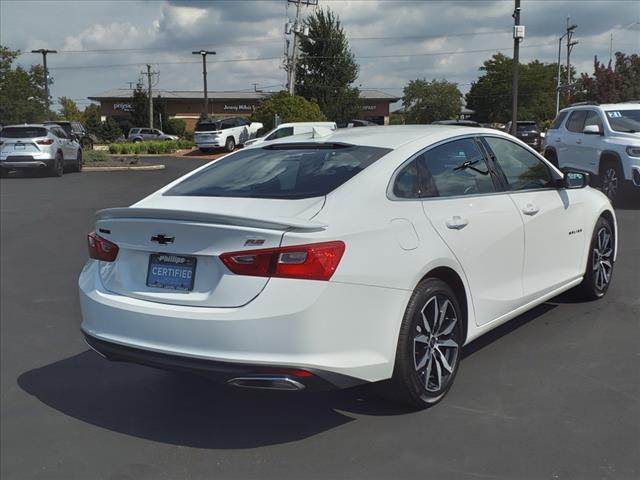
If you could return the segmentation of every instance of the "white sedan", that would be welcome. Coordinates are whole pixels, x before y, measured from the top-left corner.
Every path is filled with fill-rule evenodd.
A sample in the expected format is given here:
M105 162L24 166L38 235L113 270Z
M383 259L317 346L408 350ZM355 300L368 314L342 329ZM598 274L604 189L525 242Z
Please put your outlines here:
M462 347L484 333L575 286L586 299L604 297L610 284L616 253L616 221L610 202L602 193L587 186L588 176L578 172L562 173L518 139L495 130L444 126L400 126L339 130L321 138L279 142L247 148L199 168L127 208L104 209L97 214L95 231L88 235L90 258L79 278L83 333L91 347L107 358L171 369L199 371L235 386L289 390L341 388L382 380L393 397L420 408L438 402L449 390L460 365Z

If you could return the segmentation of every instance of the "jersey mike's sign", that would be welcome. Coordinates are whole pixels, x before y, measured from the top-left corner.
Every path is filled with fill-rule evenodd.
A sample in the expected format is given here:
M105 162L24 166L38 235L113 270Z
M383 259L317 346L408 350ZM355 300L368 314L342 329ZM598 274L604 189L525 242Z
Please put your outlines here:
M114 103L113 106L114 110L119 111L129 112L133 111L133 105L129 103Z
M224 111L239 112L253 112L255 109L255 105L243 104L232 105L228 104L224 104L223 109Z

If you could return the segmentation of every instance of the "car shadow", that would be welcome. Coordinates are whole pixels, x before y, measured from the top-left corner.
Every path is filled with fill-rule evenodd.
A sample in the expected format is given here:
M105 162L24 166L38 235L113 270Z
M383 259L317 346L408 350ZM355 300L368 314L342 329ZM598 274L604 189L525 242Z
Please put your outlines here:
M373 384L347 390L323 392L284 392L237 389L214 383L207 379L196 375L163 371L131 364L108 361L88 350L71 357L24 373L17 379L20 388L50 407L66 415L111 431L167 444L210 449L240 449L279 444L301 440L355 421L358 415L383 416L415 414L415 409L387 401L379 394L380 384ZM537 307L488 333L466 346L462 357L468 357L523 325L540 317L557 306L548 303Z

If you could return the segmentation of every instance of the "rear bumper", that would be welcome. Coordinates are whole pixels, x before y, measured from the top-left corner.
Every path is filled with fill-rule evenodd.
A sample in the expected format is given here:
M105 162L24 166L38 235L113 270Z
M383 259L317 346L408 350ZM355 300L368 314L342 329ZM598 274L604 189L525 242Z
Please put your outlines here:
M331 282L283 279L271 279L261 293L246 305L230 308L182 306L165 304L123 296L107 291L99 280L98 261L89 261L81 274L79 282L83 332L92 339L144 352L177 358L182 362L243 365L270 367L287 367L322 372L317 375L338 388L390 378L392 374L400 323L411 292L402 290ZM141 363L149 363L140 356L128 358ZM170 360L159 365L169 369L174 362ZM355 380L344 381L335 379L348 377Z
M216 140L213 140L205 142L196 142L196 147L199 148L219 148L224 146L225 144L224 140L220 139Z
M271 366L224 362L208 360L155 352L104 341L83 332L87 344L95 351L108 360L128 362L166 370L194 373L221 383L228 383L234 379L250 377L254 379L271 378L275 375L289 379L300 384L305 390L318 391L348 388L363 384L362 380L316 369L305 369L310 375L301 376L296 374L295 367Z
M0 168L8 169L39 168L50 168L56 159L45 159L35 158L32 156L17 157L15 156L10 156L5 159L0 160Z

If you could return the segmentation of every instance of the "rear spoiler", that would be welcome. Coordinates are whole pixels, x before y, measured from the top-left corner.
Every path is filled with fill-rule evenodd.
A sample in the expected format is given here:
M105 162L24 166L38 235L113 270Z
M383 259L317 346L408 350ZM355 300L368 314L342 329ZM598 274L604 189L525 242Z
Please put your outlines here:
M123 219L152 219L206 223L240 226L267 229L304 231L320 231L326 229L326 224L303 219L274 217L270 218L254 218L236 215L229 215L218 213L162 209L124 207L126 208L112 208L100 210L96 213L96 220Z

